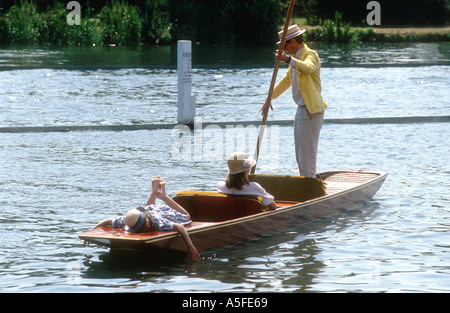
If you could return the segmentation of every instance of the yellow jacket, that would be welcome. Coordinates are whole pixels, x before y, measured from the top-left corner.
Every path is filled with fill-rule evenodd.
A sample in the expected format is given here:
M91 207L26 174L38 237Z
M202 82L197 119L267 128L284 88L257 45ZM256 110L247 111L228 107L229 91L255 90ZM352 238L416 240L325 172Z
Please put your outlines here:
M296 64L295 68L298 74L298 80L300 88L300 91L304 100L309 113L313 114L318 113L324 113L324 111L327 106L321 95L321 90L320 67L321 65L319 57L316 51L309 49L305 43L303 49L298 59L294 59ZM292 68L290 65L286 74L277 84L274 88L272 98L275 99L287 90L292 84Z

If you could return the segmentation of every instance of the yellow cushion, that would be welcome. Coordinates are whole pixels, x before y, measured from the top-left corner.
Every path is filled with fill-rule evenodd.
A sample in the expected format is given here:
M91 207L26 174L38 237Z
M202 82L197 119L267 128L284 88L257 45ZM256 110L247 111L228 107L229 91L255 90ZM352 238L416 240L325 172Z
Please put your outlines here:
M228 195L216 192L206 191L198 191L184 190L178 192L173 199L189 212L193 221L206 221L213 222L229 220L262 212L266 207L263 205L261 197L242 195Z
M314 178L299 176L275 175L254 174L249 176L249 180L260 184L266 191L274 196L275 200L295 201L301 202L322 196L326 194L324 184L322 180Z

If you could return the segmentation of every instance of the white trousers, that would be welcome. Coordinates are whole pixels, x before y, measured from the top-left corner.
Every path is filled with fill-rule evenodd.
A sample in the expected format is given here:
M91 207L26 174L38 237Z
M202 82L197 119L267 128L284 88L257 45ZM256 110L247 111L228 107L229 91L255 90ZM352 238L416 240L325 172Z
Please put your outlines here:
M312 177L316 178L316 168L318 145L320 132L324 119L324 114L320 113L316 114L311 114L307 111L306 106L298 106L294 123L294 133L295 147L297 163L299 168L300 176Z

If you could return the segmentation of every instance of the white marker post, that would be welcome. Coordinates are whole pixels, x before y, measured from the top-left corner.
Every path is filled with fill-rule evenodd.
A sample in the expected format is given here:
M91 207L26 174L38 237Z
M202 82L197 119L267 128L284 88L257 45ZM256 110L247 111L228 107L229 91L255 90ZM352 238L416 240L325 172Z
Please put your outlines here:
M195 96L191 94L191 90L192 80L191 76L192 58L192 54L191 41L180 40L177 47L178 51L177 63L178 81L178 124L193 124L195 116Z

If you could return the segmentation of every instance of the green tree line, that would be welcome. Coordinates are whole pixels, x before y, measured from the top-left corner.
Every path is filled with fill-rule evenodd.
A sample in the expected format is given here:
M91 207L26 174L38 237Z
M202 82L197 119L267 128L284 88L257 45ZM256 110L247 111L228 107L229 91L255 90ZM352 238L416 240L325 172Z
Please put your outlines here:
M69 0L0 0L0 44L15 45L43 44L56 45L105 45L172 44L182 38L206 44L233 45L237 46L272 45L276 41L277 33L283 24L290 0L101 0L79 0L81 11L80 25L68 25L66 18L70 11L65 8ZM414 35L407 38L381 35L374 32L372 28L367 28L366 17L369 11L366 7L369 0L297 0L293 17L306 17L307 24L321 26L306 33L308 41L347 42L372 41L426 41L449 40L449 34L428 36L418 38ZM403 26L448 25L449 0L378 0L381 7L381 27ZM363 29L353 28L364 25Z
M107 45L114 44L118 45L155 44L170 44L182 38L208 44L237 45L264 45L274 42L278 26L283 21L280 12L280 2L276 0L217 0L146 0L136 1L104 0L78 1L81 8L81 16L80 25L69 25L65 19L70 11L66 9L67 1L0 0L0 44L11 44Z

